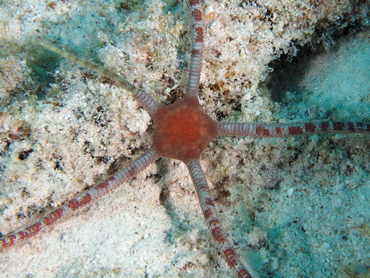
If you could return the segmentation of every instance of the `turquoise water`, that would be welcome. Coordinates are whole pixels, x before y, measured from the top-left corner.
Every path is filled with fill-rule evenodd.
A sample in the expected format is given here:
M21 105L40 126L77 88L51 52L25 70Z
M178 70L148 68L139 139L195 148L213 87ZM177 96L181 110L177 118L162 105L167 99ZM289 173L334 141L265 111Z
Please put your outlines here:
M31 41L33 36L39 36L60 48L124 74L133 82L146 90L160 102L170 102L184 91L189 54L189 37L186 5L181 2L172 9L162 1L54 1L47 3L36 1L2 2L1 21L1 142L0 228L4 234L37 219L38 213L49 210L105 177L143 153L150 144L148 117L129 96L109 81L45 51ZM242 257L260 277L366 277L370 266L369 221L369 135L324 135L283 139L228 138L216 140L202 157L207 178L211 185L222 220ZM291 40L298 44L306 44L305 19L278 24L296 12L271 1L255 4L246 9L236 1L205 1L207 27L201 103L212 117L225 121L235 120L283 123L330 120L370 121L370 87L369 30L337 37L325 52L319 47L283 68L273 48L292 49ZM124 277L232 277L210 241L186 168L179 163L162 160L121 190L103 199L84 213L56 225L54 229L18 248L11 249L0 255L2 272L12 277L31 275L39 277L80 277L85 276ZM273 72L268 69L272 61L279 61ZM30 133L18 134L30 126Z

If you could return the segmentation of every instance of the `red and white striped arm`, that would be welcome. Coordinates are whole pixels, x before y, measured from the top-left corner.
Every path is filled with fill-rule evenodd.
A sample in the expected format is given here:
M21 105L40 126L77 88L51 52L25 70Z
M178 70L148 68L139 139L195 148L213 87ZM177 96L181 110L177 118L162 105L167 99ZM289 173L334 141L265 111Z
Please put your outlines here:
M150 95L143 91L139 89L136 95L135 94L135 98L139 103L141 105L148 111L151 116L152 116L155 111L157 110L158 106L158 104Z
M38 222L29 227L14 234L6 236L0 240L0 251L22 242L34 236L59 220L69 215L79 209L99 199L106 194L130 179L150 165L156 158L155 152L151 150L125 168L115 174L103 182L95 186L91 189L72 200L68 201L63 204L56 210L44 217Z
M194 184L196 188L199 201L201 205L204 216L206 222L213 239L226 262L238 278L252 278L251 274L245 268L239 260L232 246L227 239L226 234L222 229L217 214L213 201L211 197L209 188L205 177L200 165L198 161L192 161L187 165Z
M34 41L38 44L47 49L59 55L80 65L81 66L91 70L95 72L111 79L117 83L120 87L130 92L134 95L136 100L150 113L154 112L158 105L156 101L145 92L141 90L128 81L123 77L107 69L79 58L69 53L63 51L35 37Z
M277 125L264 125L240 123L220 123L221 136L228 135L253 136L254 137L285 137L292 136L316 134L325 133L370 133L370 124L368 124L357 122L323 122L319 123L310 123L295 125L297 124L276 126Z
M200 75L202 62L203 46L203 36L204 30L202 12L200 0L190 0L191 11L192 23L192 47L190 67L189 73L189 77L187 89L187 94L193 95L197 95L199 86Z

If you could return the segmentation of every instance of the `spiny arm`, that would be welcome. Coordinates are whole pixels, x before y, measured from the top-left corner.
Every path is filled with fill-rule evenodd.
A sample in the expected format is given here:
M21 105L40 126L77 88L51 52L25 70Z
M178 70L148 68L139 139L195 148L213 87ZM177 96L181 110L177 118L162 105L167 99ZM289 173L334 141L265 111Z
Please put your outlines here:
M370 124L361 123L357 122L323 122L319 123L310 123L295 125L280 125L282 126L274 125L264 125L240 123L220 123L221 136L228 135L250 136L257 137L285 137L301 135L305 135L325 133L370 133Z
M95 186L91 189L72 200L68 201L59 207L58 209L47 215L41 220L29 227L14 234L6 236L0 240L0 251L22 242L34 236L54 223L88 204L92 203L130 179L150 165L156 158L155 152L151 150L125 168L115 174L103 182Z
M115 81L119 86L128 91L132 93L137 101L151 114L156 110L158 105L156 101L150 96L145 92L141 90L132 84L123 77L107 69L79 58L69 53L63 51L35 37L34 41L38 44L51 51L63 57L76 63L97 73L107 77Z
M252 278L251 274L247 271L239 260L232 246L227 239L226 233L222 230L213 201L212 200L205 176L198 161L192 161L187 165L194 184L196 188L199 201L201 205L204 216L206 222L213 239L226 262L238 278Z

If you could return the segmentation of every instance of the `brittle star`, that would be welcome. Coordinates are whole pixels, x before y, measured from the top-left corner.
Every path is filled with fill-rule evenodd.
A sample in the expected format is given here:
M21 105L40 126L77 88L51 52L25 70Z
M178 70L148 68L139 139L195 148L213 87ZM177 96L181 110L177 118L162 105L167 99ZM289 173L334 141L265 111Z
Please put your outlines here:
M370 124L335 122L311 123L298 125L280 126L268 126L240 123L218 123L206 114L200 105L198 99L198 92L202 55L203 32L204 32L200 0L191 0L190 5L192 9L192 31L193 45L187 92L185 96L172 105L164 106L157 103L145 92L134 86L121 76L81 60L54 47L42 41L38 41L39 44L63 56L112 79L124 89L131 92L135 98L149 113L153 120L154 126L153 143L151 149L143 156L113 176L74 199L69 201L50 214L46 216L40 221L24 230L1 239L1 250L21 242L35 235L45 228L80 208L95 201L133 177L160 157L167 157L183 161L187 166L194 183L208 228L219 250L234 273L238 277L251 277L252 270L243 266L235 252L219 222L214 204L210 194L206 179L199 163L200 156L210 142L216 137L230 135L262 137L283 137L309 134L351 132L370 132Z

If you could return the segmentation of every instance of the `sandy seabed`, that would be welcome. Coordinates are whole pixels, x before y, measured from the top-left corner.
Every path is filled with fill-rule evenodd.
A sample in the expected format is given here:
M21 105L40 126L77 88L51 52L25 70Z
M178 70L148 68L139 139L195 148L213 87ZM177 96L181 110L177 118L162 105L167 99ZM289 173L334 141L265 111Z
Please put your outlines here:
M2 1L0 8L0 98L0 232L7 234L36 221L42 213L50 211L82 190L97 183L143 154L151 144L151 128L149 115L135 104L131 96L111 82L50 53L34 43L32 38L39 37L62 49L99 63L125 76L160 102L169 103L185 91L190 47L189 18L186 3L179 1L28 1ZM344 134L272 139L237 138L229 137L215 140L202 155L202 164L223 223L242 258L259 277L364 277L370 273L370 232L369 135ZM209 115L218 120L283 124L299 122L330 120L370 122L370 34L368 28L369 6L352 6L344 0L315 6L315 1L256 1L249 5L246 1L204 1L206 26L204 60L201 81L201 103ZM205 225L194 189L185 166L177 161L161 159L131 181L94 204L21 245L0 253L0 272L4 277L232 277L226 265L220 258Z

